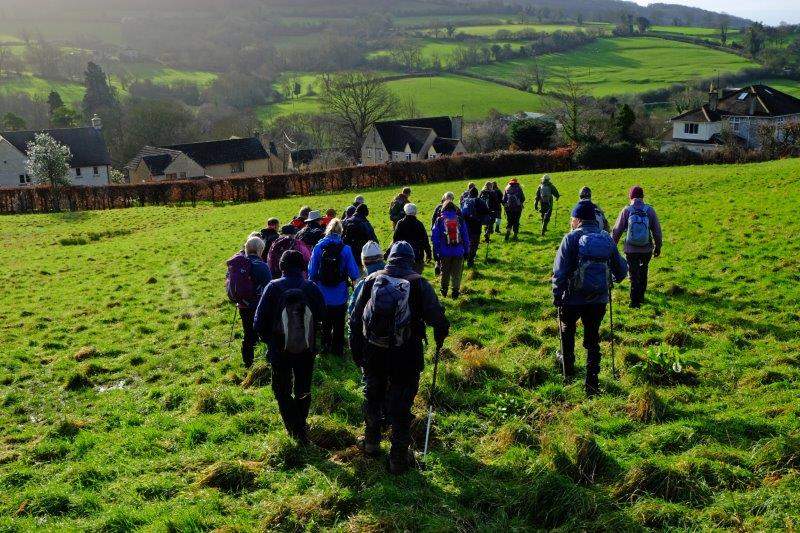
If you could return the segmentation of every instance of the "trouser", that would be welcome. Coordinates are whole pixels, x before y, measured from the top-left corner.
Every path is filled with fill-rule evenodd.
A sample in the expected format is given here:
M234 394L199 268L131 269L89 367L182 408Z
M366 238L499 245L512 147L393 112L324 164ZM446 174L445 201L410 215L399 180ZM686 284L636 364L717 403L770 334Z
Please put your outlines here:
M501 225L501 215L498 213L495 218L494 223L494 232L496 233L500 233Z
M562 355L566 374L570 375L574 373L575 353L575 345L576 325L579 318L582 322L584 330L583 345L587 352L586 377L585 383L588 390L598 388L601 355L600 346L600 329L606 310L606 304L586 304L584 305L571 305L563 306L560 311L561 340L563 351Z
M546 233L552 214L553 208L553 203L542 203L540 204L542 223L542 236Z
M519 233L520 220L522 212L520 211L507 211L506 214L507 223L506 224L506 235L513 231L515 236Z
M411 442L411 423L414 418L411 411L419 386L420 372L413 368L397 369L391 359L400 360L407 355L381 351L368 355L365 360L364 373L364 391L365 399L363 408L365 423L365 441L371 444L380 443L384 416L391 427L391 455L400 458L404 457Z
M242 324L243 332L243 336L241 349L241 353L244 365L249 368L253 364L255 347L257 340L257 335L254 329L254 321L255 309L249 308L240 308L239 312Z
M311 353L300 355L283 355L273 358L272 365L272 389L278 404L280 414L288 433L292 436L296 436L305 432L307 419L311 402L311 386L315 356Z
M649 263L652 257L652 253L627 253L626 257L628 261L631 287L630 294L631 305L637 306L643 303L648 281L648 277Z
M326 315L322 325L322 342L324 349L334 355L343 356L344 350L344 329L346 314L346 305L338 306L326 306Z
M451 283L454 296L460 293L461 278L463 273L464 259L463 257L440 257L441 277L441 291L446 294Z
M470 243L469 250L467 258L467 264L472 267L480 244L481 231L479 226L477 233L470 233L469 236Z

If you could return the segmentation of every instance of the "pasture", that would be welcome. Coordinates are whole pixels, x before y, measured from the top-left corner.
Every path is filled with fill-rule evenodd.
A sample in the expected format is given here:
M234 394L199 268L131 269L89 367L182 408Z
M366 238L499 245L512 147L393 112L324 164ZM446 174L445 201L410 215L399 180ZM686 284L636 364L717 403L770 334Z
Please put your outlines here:
M800 240L796 239L793 205L784 198L800 189L799 159L759 164L560 173L552 178L563 194L547 237L540 238L531 200L526 206L520 243L492 243L490 264L480 247L478 269L467 273L461 300L444 302L453 329L442 362L433 448L425 467L395 478L386 474L384 461L363 458L352 445L361 431L360 374L351 362L320 356L315 369L310 448L297 447L284 433L268 381L244 372L236 344L228 344L232 309L223 292L224 262L271 215L287 221L301 204L342 209L356 192L225 206L165 207L0 218L0 256L2 349L0 353L0 530L319 530L639 530L644 528L694 530L796 530L800 525L800 426L797 399L800 387ZM642 183L665 228L663 256L652 263L649 301L637 312L626 307L627 281L615 289L617 381L610 375L608 322L603 328L602 396L587 400L580 383L564 384L552 361L558 345L549 285L552 260L580 185L589 185L610 218L627 202L627 188ZM382 244L389 240L388 205L396 190L365 191ZM465 182L414 186L412 195L425 221L444 190L461 192ZM422 417L432 378L428 365L414 412ZM531 197L539 176L522 176L522 184Z
M570 24L537 24L528 23L524 24L506 24L494 25L472 26L461 26L456 28L456 33L461 33L484 37L494 37L498 31L505 31L513 33L524 31L530 31L538 33L555 33L556 31L571 32L580 30L599 29L610 29L612 25L605 23L587 23L582 26Z

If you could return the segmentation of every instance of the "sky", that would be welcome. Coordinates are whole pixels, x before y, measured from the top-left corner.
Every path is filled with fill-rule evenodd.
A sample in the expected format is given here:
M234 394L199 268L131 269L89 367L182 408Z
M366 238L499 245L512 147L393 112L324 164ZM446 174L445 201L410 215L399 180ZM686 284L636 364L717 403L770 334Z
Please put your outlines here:
M773 25L778 25L782 20L790 23L800 23L800 0L740 0L733 2L722 0L659 0L660 3L673 3L691 6L718 12L724 12ZM647 5L654 2L650 0L634 0L641 5Z

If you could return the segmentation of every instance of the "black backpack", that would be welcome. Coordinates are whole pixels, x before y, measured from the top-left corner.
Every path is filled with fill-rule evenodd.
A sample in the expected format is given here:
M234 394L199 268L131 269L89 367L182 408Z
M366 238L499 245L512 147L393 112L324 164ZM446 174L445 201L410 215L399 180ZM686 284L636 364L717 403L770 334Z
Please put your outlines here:
M274 331L281 350L285 354L300 355L313 351L315 335L315 326L314 317L304 291L300 289L289 289L282 295L274 327Z
M352 217L343 222L343 235L342 239L343 243L351 247L351 250L358 251L370 240L370 236L363 221L356 217Z
M344 271L344 266L342 263L342 253L344 244L333 242L325 245L322 249L319 272L319 278L322 285L332 287L337 285L345 280Z

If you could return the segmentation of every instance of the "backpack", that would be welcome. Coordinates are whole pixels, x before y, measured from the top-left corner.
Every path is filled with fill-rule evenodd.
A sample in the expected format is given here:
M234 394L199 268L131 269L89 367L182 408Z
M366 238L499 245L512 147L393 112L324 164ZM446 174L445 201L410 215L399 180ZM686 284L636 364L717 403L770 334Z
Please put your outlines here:
M392 203L390 207L389 215L390 221L396 222L404 218L405 214L404 208L406 201L397 197Z
M507 191L506 209L512 211L520 210L522 207L522 203L517 190L514 189L516 188L512 188Z
M297 241L294 236L288 235L283 235L274 241L270 248L268 256L268 266L274 277L279 277L280 273L280 259L285 251L297 249Z
M445 232L445 238L447 246L454 246L462 244L463 242L460 225L460 220L457 214L452 217L442 215L443 224Z
M255 297L255 286L252 277L252 265L247 256L242 253L238 253L227 261L226 290L229 299L234 303L248 307Z
M343 231L342 242L350 246L352 250L361 250L364 244L370 240L370 236L368 233L364 223L359 218L353 217L346 220L343 224Z
M366 340L372 345L383 348L399 347L409 340L412 332L412 316L410 302L413 282L422 277L416 274L405 278L396 278L391 276L385 271L381 271L376 274L370 298L363 311L363 333Z
M550 185L545 183L540 186L540 202L548 204L552 204L553 200L553 190Z
M303 289L289 289L282 295L274 331L277 339L282 339L281 349L283 353L298 355L309 352L313 348L315 336L315 324L312 312Z
M572 291L589 299L600 297L608 293L610 286L610 275L609 262L613 252L613 243L605 232L597 232L593 233L587 233L581 236L578 243L578 265L572 281Z
M322 249L319 272L319 278L322 285L333 287L344 281L343 264L341 257L344 245L343 243L332 242L325 245Z
M312 248L324 237L325 230L321 227L307 225L297 233L297 238L307 245Z
M468 197L464 199L461 205L462 216L466 219L469 220L476 218L478 216L477 209L477 198Z
M650 222L648 212L650 207L646 206L642 209L631 207L631 212L628 221L628 227L626 239L626 244L634 246L646 246L650 244Z

